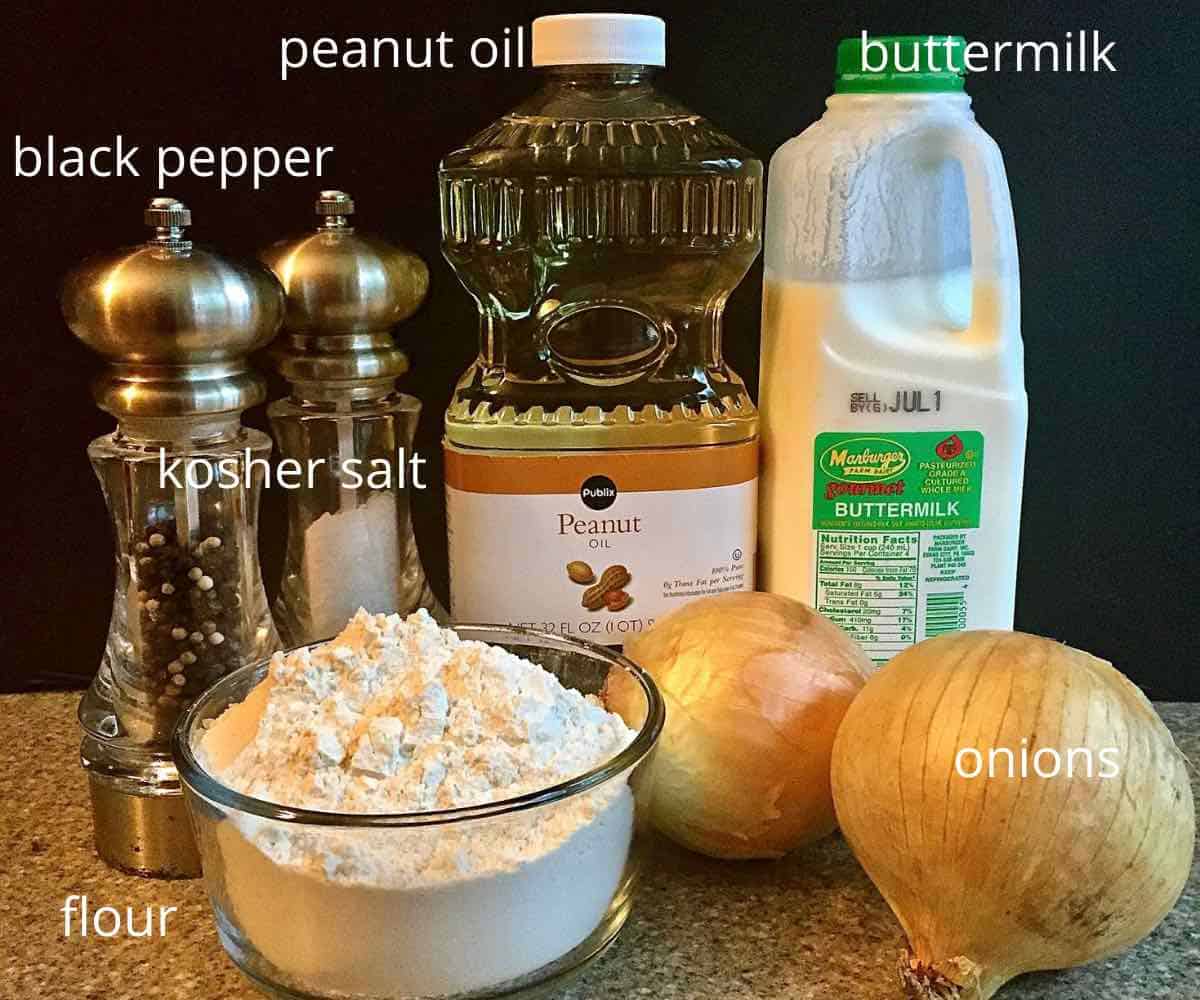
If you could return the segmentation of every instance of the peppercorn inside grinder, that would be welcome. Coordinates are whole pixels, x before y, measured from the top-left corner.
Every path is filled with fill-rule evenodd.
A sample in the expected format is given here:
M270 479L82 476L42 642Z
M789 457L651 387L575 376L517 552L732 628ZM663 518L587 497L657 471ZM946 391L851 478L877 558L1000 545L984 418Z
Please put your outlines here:
M73 333L109 363L94 385L97 404L117 419L116 431L95 440L87 450L110 511L116 539L116 583L110 627L99 671L80 704L81 760L89 775L97 851L113 867L151 877L192 877L200 874L200 863L170 749L170 736L181 711L210 684L242 664L264 657L279 647L262 583L257 550L257 516L270 438L241 424L241 412L265 399L265 382L247 366L246 355L270 341L283 319L283 292L272 274L255 262L237 263L193 244L183 234L191 212L174 198L155 198L143 214L155 235L143 244L87 259L66 277L61 294L62 312Z
M319 226L302 237L280 241L259 255L279 279L286 293L285 334L271 351L279 370L290 383L291 396L273 402L267 410L283 459L294 459L305 472L307 489L288 492L288 542L274 617L289 646L325 639L337 633L360 606L374 613L409 613L422 606L440 614L421 562L411 522L411 447L420 411L420 401L396 390L396 379L408 370L408 356L394 345L389 329L414 313L428 292L429 270L419 256L375 236L358 232L349 222L355 203L342 191L324 191L315 203Z

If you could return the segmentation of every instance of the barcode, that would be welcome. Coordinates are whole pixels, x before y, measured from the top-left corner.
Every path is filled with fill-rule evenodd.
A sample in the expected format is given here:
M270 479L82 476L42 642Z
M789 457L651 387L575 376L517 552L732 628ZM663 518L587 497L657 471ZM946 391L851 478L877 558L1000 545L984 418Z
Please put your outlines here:
M942 594L931 594L927 596L925 610L925 639L946 633L964 629L966 624L965 592Z

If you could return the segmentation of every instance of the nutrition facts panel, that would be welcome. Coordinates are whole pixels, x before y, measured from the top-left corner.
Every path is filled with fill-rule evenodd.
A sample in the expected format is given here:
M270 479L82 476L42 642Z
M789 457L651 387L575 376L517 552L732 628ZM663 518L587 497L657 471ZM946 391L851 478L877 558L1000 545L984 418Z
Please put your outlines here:
M817 531L816 609L836 622L859 643L874 661L884 662L917 640L917 612L918 606L921 532L869 532Z

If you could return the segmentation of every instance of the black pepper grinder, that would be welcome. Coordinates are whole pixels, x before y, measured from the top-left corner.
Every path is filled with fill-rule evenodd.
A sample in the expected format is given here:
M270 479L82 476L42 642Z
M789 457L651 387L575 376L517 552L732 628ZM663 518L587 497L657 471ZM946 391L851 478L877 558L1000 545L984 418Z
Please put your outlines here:
M284 316L284 293L270 271L254 262L235 262L194 244L183 235L191 212L174 198L155 198L143 214L155 235L143 244L88 259L66 276L61 295L63 314L73 333L110 364L94 385L97 404L117 419L117 430L93 441L88 450L112 517L116 542L116 586L110 627L99 671L80 705L82 765L88 770L98 854L113 867L149 877L197 876L201 868L168 742L178 715L202 690L235 668L270 654L279 646L262 583L257 550L257 513L271 439L240 424L241 412L265 399L265 382L247 366L246 355L272 340Z

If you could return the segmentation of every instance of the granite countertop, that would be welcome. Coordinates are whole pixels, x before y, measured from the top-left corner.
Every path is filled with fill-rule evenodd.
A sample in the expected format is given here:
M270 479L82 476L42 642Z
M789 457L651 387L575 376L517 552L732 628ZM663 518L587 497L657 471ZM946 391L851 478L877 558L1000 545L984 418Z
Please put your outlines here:
M221 951L201 881L164 882L134 878L106 868L94 855L85 775L77 764L79 736L74 719L78 693L0 696L0 714L9 736L0 747L0 930L3 940L0 997L27 1000L251 999L258 996ZM669 1000L899 1000L902 996L894 970L902 939L900 928L839 837L779 862L720 863L658 843L630 920L618 941L553 1000ZM1000 992L1000 1000L1179 1000L1200 995L1200 864L1195 864L1182 900L1155 933L1124 956L1080 970L1023 977ZM61 907L68 894L87 894L91 906L133 906L140 921L146 907L175 906L165 938L64 938ZM1190 760L1200 762L1200 705L1157 706Z

